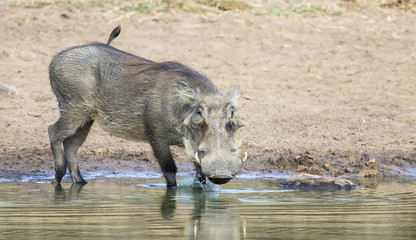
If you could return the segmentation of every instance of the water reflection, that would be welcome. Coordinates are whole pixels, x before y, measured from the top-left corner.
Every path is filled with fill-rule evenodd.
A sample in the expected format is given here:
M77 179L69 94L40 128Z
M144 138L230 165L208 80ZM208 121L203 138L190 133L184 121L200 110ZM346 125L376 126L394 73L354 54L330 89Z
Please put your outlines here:
M360 186L363 187L374 190L376 190L379 184L382 179L377 177L368 177L364 178L359 178L358 181Z
M240 215L236 211L231 209L227 205L230 203L219 200L217 195L212 192L205 192L201 190L193 190L167 189L160 206L162 217L167 220L174 219L177 206L177 204L184 204L191 205L193 209L189 219L185 222L184 235L190 237L187 239L240 239L241 225Z
M191 194L194 208L191 219L187 222L188 228L187 234L191 237L188 239L240 239L240 215L234 210L229 208L230 203L226 201L215 198L212 193L196 192Z
M166 189L166 192L163 197L160 209L161 209L161 213L164 219L170 220L171 219L174 217L176 208L176 202L174 199L174 195L175 197L177 193L177 189L175 188L170 188Z
M240 216L237 211L229 207L238 203L236 199L226 200L222 199L220 193L216 192L205 192L201 190L153 187L148 191L153 193L164 191L164 194L149 196L152 202L159 204L160 215L163 219L165 224L174 224L180 219L182 223L182 236L188 239L242 239L240 235L242 229ZM92 185L83 186L74 184L66 188L59 184L54 184L54 190L53 201L62 205L66 203L72 205L78 202L88 203L86 196L90 196L89 189ZM148 213L153 206L146 206L141 200L147 197L141 194L141 198L137 198L139 205L133 208L130 206L123 206L123 200L119 199L121 205L117 212L118 219L123 216L122 209L130 210L130 215L140 215L145 207ZM150 224L141 224L145 226L134 226L137 228L144 227L142 232L152 232L152 228L160 229L167 226L157 226ZM109 207L101 203L110 196L115 197L113 193L106 192L105 196L101 196L101 201L100 208L107 209L106 215L109 215ZM79 218L77 224L82 225L90 225L91 218ZM80 208L87 209L87 206L76 206L73 210L72 215L76 214L80 214ZM109 223L104 223L104 225L100 230L102 236L112 235L106 231L104 226ZM87 213L95 212L95 208L91 208L91 204L86 205L90 205ZM189 210L186 219L184 219L184 211ZM176 213L179 204L181 213ZM100 196L95 196L95 198L100 198ZM139 212L133 212L134 209ZM150 211L151 215L155 213ZM101 221L95 221L96 224ZM138 220L133 217L134 221ZM130 199L134 199L131 195ZM129 225L133 225L131 221Z
M64 190L61 183L54 183L54 201L57 202L62 202L69 201L75 199L77 199L84 185L76 184L72 184L69 190L69 191Z
M84 187L68 184L54 185L42 183L20 183L16 182L0 183L0 239L43 239L170 239L346 239L413 239L416 235L416 180L389 179L373 182L368 179L356 180L360 186L357 190L345 192L283 190L279 188L277 180L244 180L238 179L211 192L184 188L168 189L159 184L163 179L101 179L92 181Z

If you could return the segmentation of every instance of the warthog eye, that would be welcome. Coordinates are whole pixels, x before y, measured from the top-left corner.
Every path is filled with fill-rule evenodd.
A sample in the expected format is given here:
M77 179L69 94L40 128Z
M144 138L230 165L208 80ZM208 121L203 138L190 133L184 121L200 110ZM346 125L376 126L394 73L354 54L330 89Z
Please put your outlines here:
M203 109L202 107L198 107L195 113L192 118L192 122L194 125L195 126L199 126L204 122L203 113Z
M228 132L232 132L234 129L234 131L236 130L235 127L235 109L232 105L229 110L230 111L230 115L228 120L230 120L226 123L225 127Z
M203 107L201 106L199 106L196 111L196 114L202 117L203 113Z

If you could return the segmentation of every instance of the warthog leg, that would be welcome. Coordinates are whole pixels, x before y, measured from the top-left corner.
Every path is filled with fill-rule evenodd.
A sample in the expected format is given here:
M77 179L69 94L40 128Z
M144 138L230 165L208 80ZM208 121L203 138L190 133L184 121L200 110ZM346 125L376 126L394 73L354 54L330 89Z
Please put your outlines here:
M169 145L160 140L160 138L154 138L154 139L150 141L151 146L158 161L164 176L167 183L167 187L175 187L177 186L176 181L176 176L177 168L173 158L170 150Z
M55 178L58 183L61 182L62 177L64 176L66 172L67 164L62 146L63 139L59 137L58 131L60 123L59 120L57 122L49 126L48 131L50 139L51 149L54 156L55 164Z
M79 128L77 130L74 135L65 139L63 142L67 163L73 182L77 184L82 184L82 185L87 183L82 177L79 169L77 156L77 152L79 148L84 142L92 125L94 121L89 121Z
M60 183L62 178L65 175L67 166L70 170L73 183L84 184L87 182L81 177L79 170L76 155L77 150L83 143L93 122L85 118L85 116L78 118L75 116L80 116L74 110L70 113L67 111L62 111L61 116L56 123L52 124L48 129L51 144L51 148L55 159L55 180Z

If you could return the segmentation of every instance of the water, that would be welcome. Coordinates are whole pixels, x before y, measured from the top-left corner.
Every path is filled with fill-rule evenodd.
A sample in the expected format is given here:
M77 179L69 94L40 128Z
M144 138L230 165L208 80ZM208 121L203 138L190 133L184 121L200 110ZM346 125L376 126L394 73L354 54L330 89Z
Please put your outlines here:
M190 239L355 239L416 239L416 179L393 179L360 181L352 180L359 185L358 189L351 191L322 191L290 190L279 187L281 179L269 178L238 178L221 187L213 185L204 190L191 188L192 178L184 176L181 182L183 186L175 190L166 190L163 178L134 179L118 178L97 178L89 180L89 184L82 188L72 187L70 183L63 183L61 187L56 187L47 182L18 182L14 181L0 182L0 239Z

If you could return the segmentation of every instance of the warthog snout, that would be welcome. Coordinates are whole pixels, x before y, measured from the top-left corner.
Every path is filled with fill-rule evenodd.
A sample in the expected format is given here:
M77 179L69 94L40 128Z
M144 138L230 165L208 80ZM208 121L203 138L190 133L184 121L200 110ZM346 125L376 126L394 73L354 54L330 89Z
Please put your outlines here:
M203 173L207 176L210 181L216 184L224 184L230 181L235 175L228 170L233 168L228 167L226 171L222 170L222 174L212 175L208 175L210 174L206 171L203 170L210 167L208 163L204 165L208 165L204 168L201 169ZM239 172L241 168L241 164L243 164L246 160L248 156L246 151L243 156L240 160L240 164L239 164L237 159L236 163L237 167L236 166L237 173ZM201 167L201 160L199 157L198 153L196 151L194 158L195 163L200 167ZM219 173L220 168L216 167L215 168L213 172ZM231 162L230 160L227 162ZM221 165L224 166L224 164Z

